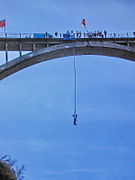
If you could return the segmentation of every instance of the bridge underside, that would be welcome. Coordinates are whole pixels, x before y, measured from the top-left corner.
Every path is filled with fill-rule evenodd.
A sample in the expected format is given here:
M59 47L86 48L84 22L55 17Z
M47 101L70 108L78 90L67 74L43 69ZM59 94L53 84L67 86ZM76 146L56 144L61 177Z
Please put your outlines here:
M51 46L35 51L32 52L20 57L13 60L1 66L0 67L0 80L1 80L10 75L29 66L48 60L52 59L61 58L59 57L73 56L75 52L75 55L100 55L107 56L116 57L129 60L135 61L135 48L127 46L114 43L107 42L91 41L82 41L84 42L79 42L65 43Z

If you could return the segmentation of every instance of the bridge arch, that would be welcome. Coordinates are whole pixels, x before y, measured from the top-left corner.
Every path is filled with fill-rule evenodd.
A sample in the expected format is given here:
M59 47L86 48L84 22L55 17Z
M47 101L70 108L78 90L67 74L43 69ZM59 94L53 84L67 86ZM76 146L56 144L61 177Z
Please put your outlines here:
M135 61L135 48L127 46L121 45L115 43L96 41L88 41L78 42L80 41L76 42L60 44L59 45L55 45L29 53L13 60L7 63L0 66L0 80L1 80L12 74L25 68L32 65L45 61L62 57L73 56L75 52L76 55L102 55L107 56L116 57L129 60Z

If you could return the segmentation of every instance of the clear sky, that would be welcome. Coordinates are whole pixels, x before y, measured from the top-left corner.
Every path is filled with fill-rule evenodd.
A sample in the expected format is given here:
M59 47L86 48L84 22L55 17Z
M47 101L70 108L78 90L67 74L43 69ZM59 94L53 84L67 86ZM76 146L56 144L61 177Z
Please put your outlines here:
M73 57L60 58L34 65L18 72L1 81L0 84L0 154L9 154L14 158L18 160L18 164L22 164L26 165L25 180L67 180L71 179L78 180L135 180L135 113L135 63L130 61L116 58L100 56L76 56L77 74L77 102L78 122L78 126L73 126L72 122L73 104ZM135 0L70 0L66 1L62 0L26 0L22 1L16 0L0 0L0 19L6 19L8 32L46 32L54 33L55 31L62 32L69 30L83 30L80 24L82 19L85 18L89 30L92 31L105 29L109 32L131 32L135 31ZM0 64L4 62L4 56L1 52L0 57ZM14 57L16 53L10 53L10 58Z

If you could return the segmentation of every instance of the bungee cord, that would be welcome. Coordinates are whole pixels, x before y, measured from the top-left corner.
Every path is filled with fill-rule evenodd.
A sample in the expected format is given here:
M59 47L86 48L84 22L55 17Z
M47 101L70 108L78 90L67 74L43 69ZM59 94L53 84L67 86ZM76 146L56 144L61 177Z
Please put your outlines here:
M77 116L78 118L77 113L77 79L76 64L76 59L75 50L73 46L73 65L74 79L74 111L72 117L73 115L73 125L77 125Z

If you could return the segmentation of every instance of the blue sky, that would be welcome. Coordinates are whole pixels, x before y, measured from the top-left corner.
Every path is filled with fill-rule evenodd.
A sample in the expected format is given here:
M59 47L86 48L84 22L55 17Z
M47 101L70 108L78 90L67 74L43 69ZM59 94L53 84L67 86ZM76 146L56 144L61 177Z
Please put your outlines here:
M77 101L78 123L77 127L72 125L73 101L73 57L60 58L34 65L18 72L0 82L0 123L1 127L0 136L0 154L9 154L13 157L18 160L18 164L22 164L26 165L25 180L67 180L71 179L78 180L109 180L135 180L135 143L134 139L135 133L134 129L135 125L135 113L134 109L135 105L135 63L130 61L116 58L100 56L76 56L77 76ZM67 1L57 0L39 0L38 2L34 0L16 1L18 0L1 0L0 5L0 19L6 18L8 32L49 32L54 33L55 31L62 32L69 30L83 30L80 24L82 18L85 18L89 30L93 31L106 29L109 32L133 32L135 29L134 15L135 1L129 0L100 0ZM10 53L10 58L13 58L20 53ZM4 55L0 53L1 58L0 63L4 63Z

